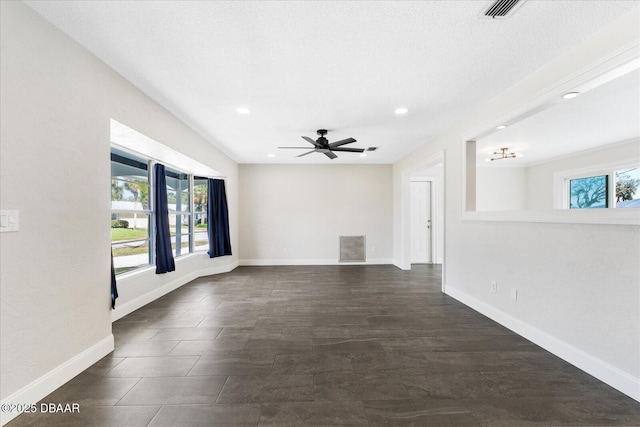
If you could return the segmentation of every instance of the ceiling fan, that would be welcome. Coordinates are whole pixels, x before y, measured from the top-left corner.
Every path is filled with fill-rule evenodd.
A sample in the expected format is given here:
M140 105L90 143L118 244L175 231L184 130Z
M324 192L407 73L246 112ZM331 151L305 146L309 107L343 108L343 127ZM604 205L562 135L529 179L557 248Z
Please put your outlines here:
M337 158L337 155L333 152L352 152L361 153L366 150L363 148L348 148L341 146L355 142L357 141L353 138L349 138L330 143L328 141L325 137L328 131L325 129L316 130L319 137L315 142L311 137L301 136L315 147L312 150L295 157L302 157L315 152L322 153L331 159ZM307 149L310 147L277 147L280 149Z

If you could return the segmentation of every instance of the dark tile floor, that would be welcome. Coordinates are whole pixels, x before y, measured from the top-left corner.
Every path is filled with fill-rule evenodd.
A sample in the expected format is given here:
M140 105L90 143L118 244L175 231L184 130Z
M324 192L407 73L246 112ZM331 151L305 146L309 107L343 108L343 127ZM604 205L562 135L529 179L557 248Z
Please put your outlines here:
M80 404L80 414L23 414L8 425L12 426L35 425L58 426L206 426L229 425L266 426L392 426L640 426L640 404L570 365L440 292L440 267L421 265L409 272L385 266L241 267L230 273L198 279L113 324L116 350L42 401Z

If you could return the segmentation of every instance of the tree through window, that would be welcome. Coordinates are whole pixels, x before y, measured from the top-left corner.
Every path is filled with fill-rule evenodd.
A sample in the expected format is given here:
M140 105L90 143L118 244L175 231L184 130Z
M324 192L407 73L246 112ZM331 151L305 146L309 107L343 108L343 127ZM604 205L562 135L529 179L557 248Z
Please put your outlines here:
M570 180L570 209L606 208L608 197L608 175L602 175L600 176L594 176Z

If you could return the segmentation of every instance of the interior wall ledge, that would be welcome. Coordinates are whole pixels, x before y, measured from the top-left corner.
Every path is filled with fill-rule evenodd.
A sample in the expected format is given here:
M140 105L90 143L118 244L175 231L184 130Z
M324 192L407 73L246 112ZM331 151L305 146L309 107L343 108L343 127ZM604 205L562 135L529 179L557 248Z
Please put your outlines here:
M533 211L489 211L463 212L460 220L469 222L473 221L482 222L518 222L541 223L557 223L588 224L640 226L640 209L627 208L629 209L602 209L580 210L567 210Z

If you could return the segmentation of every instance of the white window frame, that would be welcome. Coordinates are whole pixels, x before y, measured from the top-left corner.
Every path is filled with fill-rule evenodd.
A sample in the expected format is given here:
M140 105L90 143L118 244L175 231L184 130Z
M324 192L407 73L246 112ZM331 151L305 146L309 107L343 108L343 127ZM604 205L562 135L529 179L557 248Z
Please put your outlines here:
M141 162L146 162L147 166L149 193L149 198L148 209L142 210L115 209L110 210L112 214L140 214L148 215L149 230L147 239L149 247L149 263L138 267L118 274L118 275L140 270L140 269L155 265L155 247L156 241L154 232L155 226L153 195L155 189L153 173L154 173L154 166L158 161L149 158L149 156L126 149L118 145L112 145L111 148L122 152L136 158ZM195 251L194 230L195 232L194 215L195 208L194 203L194 174L181 168L169 164L165 164L165 169L187 175L189 190L189 199L188 210L178 211L169 208L168 214L175 215L188 216L189 220L188 232L182 236L188 238L188 252L182 253L182 248L175 247L175 259L196 253L200 253L203 251Z
M189 187L189 202L187 206L188 210L183 210L179 211L171 209L168 210L169 215L184 216L188 216L188 230L186 235L181 234L181 236L186 236L188 240L187 252L183 254L182 251L182 247L177 245L177 241L176 240L175 253L176 258L187 255L193 252L193 224L194 214L193 198L194 194L193 183L193 174L176 167L168 165L165 165L165 169L168 169L173 172L178 172L187 175L187 184Z
M115 146L111 146L110 151L110 157L113 149L117 150L136 158L142 162L146 162L147 166L147 178L149 190L149 194L148 209L136 210L138 209L111 209L110 219L113 214L130 214L135 215L139 214L148 216L148 222L147 238L145 239L148 243L148 263L126 271L116 274L118 275L127 273L148 267L155 264L155 251L152 249L155 248L155 237L153 231L155 225L153 213L154 211L152 194L154 190L153 185L153 161L137 153L133 153L128 150ZM127 241L119 241L117 244L143 240L141 238ZM114 243L112 241L111 246L112 251Z
M597 176L607 176L607 208L596 208L602 210L616 209L616 195L615 186L616 172L624 169L640 167L640 159L609 163L595 167L589 167L572 170L556 172L553 179L554 185L554 209L571 210L573 211L586 209L570 209L570 182L571 180Z
M195 207L195 180L209 179L196 174L192 174L190 182L191 188L191 204L192 220L190 224L190 245L191 243L190 252L193 253L207 253L209 245L206 249L196 249L196 242L195 238L196 226L196 215L202 213L207 214L207 209L205 205L204 211L200 211L196 212ZM208 222L208 216L207 219Z

